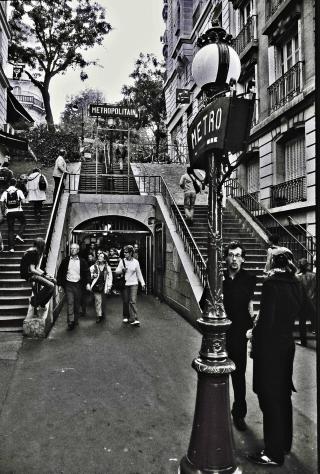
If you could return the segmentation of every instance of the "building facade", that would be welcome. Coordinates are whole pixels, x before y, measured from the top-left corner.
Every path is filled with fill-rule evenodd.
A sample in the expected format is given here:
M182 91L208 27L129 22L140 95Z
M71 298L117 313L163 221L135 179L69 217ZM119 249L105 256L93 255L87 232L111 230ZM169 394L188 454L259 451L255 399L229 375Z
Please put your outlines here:
M41 94L39 90L27 77L23 77L23 72L21 79L14 78L14 74L11 73L9 76L10 84L12 88L12 93L28 112L33 119L35 124L42 124L46 123L45 116L45 110L44 105Z
M177 141L183 148L187 162L186 138L188 127L201 107L202 93L193 80L191 72L192 59L197 51L196 39L211 26L211 20L215 19L234 37L233 46L240 57L242 68L237 87L238 94L247 91L254 81L256 92L255 107L247 156L242 165L237 169L236 177L245 192L253 194L287 230L300 228L315 236L315 66L314 62L315 48L315 37L314 1L297 0L164 0L163 15L166 27L162 40L167 75L164 90L166 99L168 140L170 146ZM188 89L192 95L189 104L176 104L176 89ZM172 160L178 160L173 146L172 151Z

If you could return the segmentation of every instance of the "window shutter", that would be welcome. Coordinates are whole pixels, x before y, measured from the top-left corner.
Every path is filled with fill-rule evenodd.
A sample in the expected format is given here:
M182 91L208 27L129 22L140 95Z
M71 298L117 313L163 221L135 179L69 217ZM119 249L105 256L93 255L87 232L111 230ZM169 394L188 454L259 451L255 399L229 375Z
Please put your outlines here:
M285 144L285 181L289 181L297 178L305 176L306 171L305 156L305 141L304 137L300 137L289 141Z
M259 190L259 159L255 159L250 161L247 165L247 190L250 194Z

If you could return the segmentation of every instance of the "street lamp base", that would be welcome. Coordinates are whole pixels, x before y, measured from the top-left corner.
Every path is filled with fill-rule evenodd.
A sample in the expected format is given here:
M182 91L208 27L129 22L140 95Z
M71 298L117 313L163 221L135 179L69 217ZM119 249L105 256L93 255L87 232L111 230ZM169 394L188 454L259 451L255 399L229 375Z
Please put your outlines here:
M180 464L178 471L178 474L242 474L242 470L238 467L233 467L235 466L222 468L215 469L217 468L211 468L213 469L208 468L200 469L195 466L188 460L187 456L184 456L181 461Z

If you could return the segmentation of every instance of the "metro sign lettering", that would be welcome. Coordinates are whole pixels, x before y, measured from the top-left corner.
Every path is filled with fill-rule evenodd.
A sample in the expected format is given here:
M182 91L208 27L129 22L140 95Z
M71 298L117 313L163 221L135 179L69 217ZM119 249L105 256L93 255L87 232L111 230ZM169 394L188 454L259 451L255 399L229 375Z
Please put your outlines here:
M233 97L217 97L202 110L196 116L189 128L187 136L190 164L200 169L206 169L208 159L208 152L217 150L234 153L243 149L246 141L249 135L253 111L254 101L248 99Z
M95 117L111 117L134 118L139 118L139 111L133 107L119 106L112 105L106 104L89 104L89 115Z

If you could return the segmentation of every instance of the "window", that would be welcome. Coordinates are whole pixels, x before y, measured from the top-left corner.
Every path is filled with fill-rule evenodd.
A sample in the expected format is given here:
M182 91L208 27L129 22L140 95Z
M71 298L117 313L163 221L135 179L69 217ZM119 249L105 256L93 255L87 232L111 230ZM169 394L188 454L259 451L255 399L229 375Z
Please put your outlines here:
M302 137L292 139L285 143L284 148L285 170L285 181L289 181L297 178L305 176L306 171L305 154L305 141L304 136L300 136Z
M278 54L277 71L277 78L283 75L295 65L299 61L300 57L300 51L299 36L297 30L294 34L281 45L278 47L277 56Z
M241 31L246 24L249 18L252 16L253 4L252 0L251 0L239 10L239 30Z
M247 185L247 189L248 193L253 193L259 190L259 156L256 156L258 157L252 159L248 162L246 171Z

